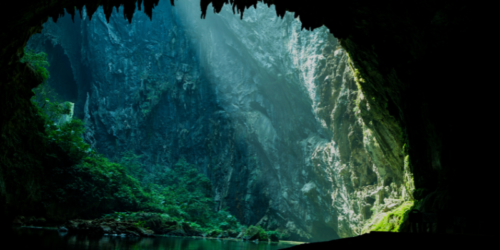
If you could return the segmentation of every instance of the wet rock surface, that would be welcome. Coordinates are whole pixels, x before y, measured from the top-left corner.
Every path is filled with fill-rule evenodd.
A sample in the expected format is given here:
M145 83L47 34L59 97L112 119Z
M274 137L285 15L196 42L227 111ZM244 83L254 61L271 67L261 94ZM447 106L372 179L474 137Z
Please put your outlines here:
M125 235L131 237L152 237L154 232L154 231L141 227L135 224L137 222L124 222L116 221L112 219L107 219L85 220L77 219L68 221L63 227L67 228L68 233L74 233L83 234L91 236L114 235Z

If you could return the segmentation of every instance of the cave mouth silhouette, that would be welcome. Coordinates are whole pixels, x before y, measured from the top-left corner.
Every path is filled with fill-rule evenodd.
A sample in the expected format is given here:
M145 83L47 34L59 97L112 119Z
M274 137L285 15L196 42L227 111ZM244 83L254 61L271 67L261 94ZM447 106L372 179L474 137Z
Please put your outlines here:
M408 108L398 111L409 117L414 116L405 123L405 132L412 133L411 153L413 161L421 161L415 167L419 172L418 184L425 190L424 195L428 194L437 188L459 187L455 192L453 206L461 209L456 213L483 213L484 207L474 202L464 203L464 197L478 197L485 198L480 200L487 200L492 197L492 189L494 175L485 175L468 171L471 166L491 166L491 162L482 156L496 154L495 147L480 148L482 140L476 139L483 136L468 135L464 138L460 138L454 135L460 134L467 129L477 131L495 131L489 127L492 123L477 122L478 117L487 117L485 109L492 106L489 97L496 92L484 93L485 89L477 90L477 95L471 96L469 87L460 89L451 87L462 81L456 81L463 77L470 84L481 82L487 83L482 87L487 87L490 79L484 74L477 75L470 72L495 72L492 68L494 64L476 63L485 58L484 53L470 53L462 55L450 56L448 60L443 60L448 56L447 51L442 53L434 53L439 58L428 67L435 72L443 72L437 76L437 80L421 81L424 87L413 85L412 91L419 97L406 99L404 103ZM473 5L464 9L468 14L469 19L463 18L468 24L463 33L453 25L455 29L446 34L458 41L467 40L467 48L487 48L483 43L494 32L484 32L475 30L472 34L470 27L485 27L494 23L486 18L496 16L486 14L483 6ZM437 172L439 168L434 169L426 152L419 149L428 147L426 142L427 136L420 129L432 124L437 119L438 137L448 139L443 150L446 160L443 164L448 172ZM23 48L19 45L26 41L24 34L32 34L33 29L15 37L23 41L4 47L9 48L5 53L5 66L9 62L16 62L16 54ZM466 103L472 105L468 110L474 110L474 116L466 118L462 124L452 124L456 117L463 117L463 109L467 104L455 100L465 96L470 98ZM422 100L430 100L428 106L436 110L445 108L448 113L441 116L439 112L419 113L421 107L414 103L421 104ZM61 4L54 7L40 15L28 20L35 23L49 15L58 15L63 9ZM421 95L434 86L451 89L448 98L444 97L445 90L436 91L429 96ZM352 27L347 21L344 27L336 33L344 37ZM18 80L11 80L9 75L7 80L16 84L34 85ZM15 92L16 97L22 91L5 87L7 93ZM389 31L383 34L370 34L374 37L382 37L391 35ZM406 60L395 60L393 64L405 64ZM423 57L416 60L421 64L428 58ZM468 61L471 65L458 65L459 62ZM458 51L462 45L449 46ZM482 232L486 231L483 223L479 223ZM20 66L11 67L5 67L19 71ZM474 149L469 149L461 145L473 145ZM359 51L366 49L366 45L359 47ZM83 6L85 1L81 1L76 6ZM311 11L312 4L305 9ZM12 113L7 113L8 118L12 117ZM453 75L454 70L461 74ZM488 36L479 38L474 35ZM207 5L211 1L202 1ZM281 4L279 8L284 8L285 4ZM12 98L3 98L9 102ZM441 184L441 180L444 175L445 179ZM442 99L434 101L442 95ZM437 35L429 34L431 38ZM436 44L444 42L437 40ZM419 80L424 78L415 76ZM451 122L444 122L447 118ZM15 31L8 34L16 34ZM406 59L403 54L401 58ZM431 52L440 52L435 50Z

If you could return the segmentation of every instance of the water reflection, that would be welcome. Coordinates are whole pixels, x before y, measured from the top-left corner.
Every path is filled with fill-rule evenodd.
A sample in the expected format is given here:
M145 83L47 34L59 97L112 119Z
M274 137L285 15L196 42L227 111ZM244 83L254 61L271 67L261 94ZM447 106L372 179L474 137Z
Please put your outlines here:
M80 235L73 235L65 233L59 233L55 230L19 228L15 230L12 240L20 247L26 248L45 249L84 249L88 250L97 249L104 249L108 250L121 249L148 250L153 249L186 250L210 250L214 249L229 250L277 250L299 244L297 243L288 242L272 243L262 243L246 242L238 240L225 240L194 238L163 237L147 238L132 238L117 236L107 236L96 238Z

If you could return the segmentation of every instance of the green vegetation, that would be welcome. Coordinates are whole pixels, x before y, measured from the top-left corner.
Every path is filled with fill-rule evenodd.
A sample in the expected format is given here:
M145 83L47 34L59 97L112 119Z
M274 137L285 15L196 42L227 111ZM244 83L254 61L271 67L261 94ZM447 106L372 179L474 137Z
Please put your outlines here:
M408 201L399 206L398 208L386 213L384 217L377 223L373 225L370 229L370 231L377 231L396 232L400 232L402 226L404 221L408 219L408 215L411 210L414 206L415 201Z
M51 173L53 179L50 190L54 190L53 194L49 194L44 202L75 211L90 217L95 217L101 214L113 215L112 211L130 211L126 213L114 214L117 219L125 215L132 219L136 212L143 213L149 212L159 215L163 224L173 221L201 231L237 229L241 226L235 218L226 211L215 212L213 199L211 197L211 183L205 175L199 173L195 166L182 159L169 168L164 166L155 166L154 175L146 175L147 166L142 165L140 156L127 152L115 163L110 161L90 148L88 144L84 142L81 136L84 132L83 122L77 119L61 124L53 122L66 112L50 109L44 110L39 108L40 115L45 121L45 138L48 146L57 148L59 153L51 156L54 160L66 158L67 165L56 164ZM63 105L52 102L47 102L49 106L60 107Z
M285 235L277 231L267 231L266 233L270 240L274 239L273 238L277 239L286 238Z
M269 237L268 239L268 235L266 231L259 226L258 225L259 231L259 239L264 241L268 241Z
M245 232L245 236L248 237L256 236L256 238L262 241L266 241L269 239L268 234L266 231L259 226L250 226Z
M47 69L48 66L50 66L47 60L47 54L43 52L37 53L36 54L33 50L29 50L25 49L24 51L24 55L19 62L24 63L28 63L29 66L32 67L34 72L41 78L43 83L47 82L46 81L50 76L49 72Z
M173 221L181 223L185 222L188 227L197 229L197 231L207 232L212 231L221 232L227 230L236 230L241 226L235 217L225 210L214 212L215 203L211 197L211 184L208 178L204 175L199 173L195 166L189 163L182 157L178 162L169 168L163 167L156 167L155 173L153 177L149 177L143 174L141 179L139 181L151 195L151 200L146 203L142 210L145 212L152 212L160 216L159 222L164 224ZM141 165L139 161L140 157L128 152L121 158L129 162L134 172L144 173L146 166ZM136 177L141 178L141 174Z
M33 172L38 166L43 182L29 190L38 191L29 195L37 198L45 207L46 216L50 219L61 221L74 218L84 218L91 219L101 217L119 220L133 221L138 226L161 231L165 229L203 232L211 236L217 236L223 233L240 231L243 227L234 216L225 210L215 211L215 204L212 198L212 189L210 180L198 171L196 166L189 163L183 158L171 166L147 166L142 162L142 157L131 152L127 152L112 161L99 154L86 143L81 136L86 132L83 122L72 117L72 104L58 100L57 95L47 84L48 72L44 67L48 66L46 54L26 51L24 59L43 80L41 84L33 90L34 94L31 100L34 111L38 114L39 122L44 127L37 131L31 131L38 141L39 155L40 160L25 171ZM148 98L156 102L156 93L148 93ZM267 233L259 227L259 234L267 239ZM16 180L17 185L23 185L23 180Z
M262 228L259 226L250 226L245 230L245 234L244 236L250 239L258 239L261 241L266 241L276 239L288 238L289 236L276 231L267 231Z
M127 173L139 180L143 179L145 175L145 172L142 166L141 161L141 160L143 156L140 156L136 155L129 151L126 151L118 161L122 166L125 166Z

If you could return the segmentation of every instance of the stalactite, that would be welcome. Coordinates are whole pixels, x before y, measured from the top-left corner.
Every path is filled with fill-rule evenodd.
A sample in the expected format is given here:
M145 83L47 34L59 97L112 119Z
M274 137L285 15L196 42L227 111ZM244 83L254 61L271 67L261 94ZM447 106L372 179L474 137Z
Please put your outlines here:
M206 17L206 13L208 6L209 5L211 1L209 0L200 0L200 4L201 10L202 11L201 18L205 18Z
M68 12L71 16L73 22L74 22L75 10L75 8L73 7L66 7L66 12Z

